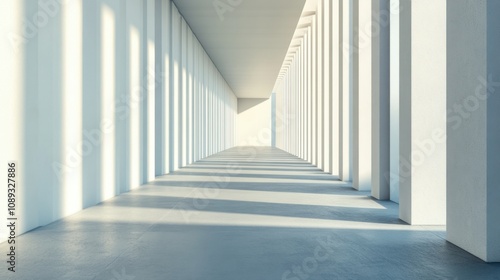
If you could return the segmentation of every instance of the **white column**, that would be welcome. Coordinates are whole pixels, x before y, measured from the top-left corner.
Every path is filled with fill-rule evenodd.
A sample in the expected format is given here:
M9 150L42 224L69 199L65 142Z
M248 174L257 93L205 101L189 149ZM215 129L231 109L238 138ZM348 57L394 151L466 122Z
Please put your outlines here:
M205 102L204 95L204 51L200 43L199 56L198 62L199 64L198 76L199 84L199 127L199 153L198 158L203 160L204 156L204 143L205 145L204 136L204 126L205 128L204 121L205 120L204 113Z
M317 26L316 22L317 14L313 19L312 23L311 34L311 54L312 74L311 78L312 88L312 112L311 110L312 116L312 164L318 166L318 149L317 144L318 140L317 133L318 128L317 125L318 124L317 119L318 114L317 113L317 91L318 93L317 84L317 30Z
M341 96L342 88L341 69L342 63L341 30L342 26L341 21L341 5L342 1L326 1L327 17L327 33L329 37L325 45L325 49L327 50L325 60L329 62L329 66L324 70L328 78L325 85L329 92L331 92L329 106L330 106L328 118L330 122L329 144L330 150L330 165L329 172L335 175L340 175L340 155L341 149L340 145L341 141L341 123L342 119L341 112Z
M325 172L332 173L333 156L338 154L338 150L334 149L339 146L337 141L332 138L332 136L338 137L338 107L334 107L338 105L338 91L335 91L332 87L333 84L338 85L338 74L336 77L332 72L332 65L338 63L338 60L336 56L332 56L332 46L331 44L332 36L331 32L332 28L331 24L332 18L331 8L332 4L330 0L321 0L322 22L321 22L323 33L323 78L323 100L322 104L323 108L323 153L324 157L323 164L323 169ZM332 100L337 96L337 101Z
M210 126L209 128L210 122L210 97L209 99L210 93L210 77L211 79L210 72L210 68L208 56L204 52L205 58L204 56L205 70L205 97L204 108L205 112L204 127L204 136L205 138L204 143L205 149L205 153L204 157L208 157L210 154L210 144L211 144L209 136Z
M128 188L133 189L138 188L141 184L141 167L142 163L141 154L141 150L142 135L141 131L142 121L141 115L142 111L141 101L142 79L143 68L141 67L142 61L141 30L142 32L142 3L139 1L126 1L127 31L127 40L126 44L127 48L127 55L126 59L127 65L127 71L128 97L131 103L128 108L129 114L125 119L127 128L127 137L128 141L127 146L128 152L128 170L127 174L129 178Z
M395 202L399 203L399 161L400 157L399 146L399 73L399 25L399 14L400 0L390 0L390 7L391 11L390 18L390 173L389 177L390 185L390 199Z
M308 82L308 138L309 136L308 143L308 152L309 156L308 161L312 164L315 158L314 155L314 123L313 114L314 108L313 103L314 99L313 88L314 83L313 78L313 57L312 42L313 38L312 25L308 29L307 37L308 41L308 74L307 78Z
M214 139L214 100L214 68L211 60L207 57L208 67L208 91L207 95L208 101L207 105L208 113L208 140L207 138L208 146L208 155L212 155L214 150L214 144L215 146Z
M312 139L312 95L311 60L311 27L308 27L308 30L305 36L306 44L306 77L305 77L307 85L306 91L307 99L307 121L306 125L307 129L307 156L306 160L312 164L312 152L313 148Z
M170 171L176 171L179 167L180 158L181 152L180 154L181 147L179 142L180 124L180 106L181 84L181 17L175 5L172 5L172 14L171 55L172 55L170 83L171 83L170 100L170 128L169 135L171 143L170 148Z
M206 54L204 50L202 50L202 56L201 60L203 64L202 69L202 100L201 98L202 106L202 144L201 142L202 148L202 158L205 158L207 155L207 100L207 63Z
M187 62L186 66L187 70L186 73L187 77L187 83L186 106L187 110L186 114L187 130L186 132L187 136L184 140L186 144L186 164L191 164L192 162L193 147L192 143L193 137L193 116L194 116L192 108L193 108L193 52L194 54L193 47L194 35L188 26L187 42L187 46L186 50L187 52Z
M156 41L155 32L155 0L147 0L145 4L146 5L145 14L146 29L145 40L147 53L146 58L147 63L146 66L146 79L145 81L147 89L147 106L146 110L147 118L147 141L146 145L147 153L147 172L146 181L151 181L155 179L155 149L156 151L155 136L156 123L155 106L156 72L155 65L156 61L155 48Z
M193 159L192 157L193 162L199 161L199 145L201 141L200 136L199 130L200 126L199 117L200 112L199 107L199 94L200 90L199 83L199 65L200 67L199 58L199 54L200 54L198 41L195 38L194 43L194 50L193 59L194 63L193 67L193 84L194 88L193 89Z
M277 147L281 149L284 149L283 142L284 144L284 137L283 133L284 129L283 115L284 117L283 110L283 85L284 81L283 78L282 78L277 88L276 101L277 106L276 110L277 112L276 127Z
M180 115L180 120L179 145L181 148L180 156L179 167L183 167L187 164L188 146L188 75L187 71L188 63L188 36L189 36L187 23L181 15L181 70L180 68L182 81L181 86L180 101L179 105L181 114Z
M447 40L454 43L448 44L447 53L448 62L447 85L448 130L447 137L447 240L457 245L488 262L500 262L500 149L500 33L500 1L492 0L455 0L447 2Z
M293 75L293 61L290 63L288 79L289 80L288 95L288 105L287 109L290 117L289 122L289 152L293 154L294 154L294 131L295 113L293 109L293 105L294 101L293 99L294 85L295 79ZM295 53L294 56L295 58Z
M301 122L302 130L301 128L302 146L302 153L301 158L306 160L307 154L307 131L306 133L307 125L307 110L306 112L307 104L307 95L306 66L305 68L306 62L306 42L303 36L301 42L301 60L300 64L301 72Z
M295 61L295 66L296 70L295 75L297 81L296 82L297 89L296 90L296 104L295 108L296 112L297 142L297 156L303 159L303 139L304 135L303 130L303 113L302 109L303 103L302 104L303 90L303 84L302 73L303 69L301 68L303 57L303 47L301 42L298 43L302 46L297 49Z
M400 139L400 218L411 224L441 225L445 224L446 214L446 146L445 142L446 134L446 0L423 0L419 1L401 0L400 43Z
M371 120L372 116L371 112L372 94L371 86L372 82L372 0L354 0L353 11L354 44L353 57L353 101L354 125L353 129L354 133L353 146L353 187L358 190L371 190L372 164L372 149L371 145L372 135Z
M158 76L155 78L159 83L155 91L155 172L156 177L170 172L170 139L169 135L170 129L170 101L171 85L170 74L171 66L170 68L171 51L170 47L171 27L171 2L167 1L156 0L155 5L155 58L155 70Z
M82 207L88 207L96 204L102 199L109 198L115 195L113 186L115 175L113 171L115 159L113 151L115 147L114 134L103 133L99 130L101 119L110 118L112 122L115 114L114 105L116 101L114 94L114 64L113 55L116 49L107 47L103 43L109 44L114 38L108 35L105 39L101 34L113 24L114 19L110 19L109 14L113 15L112 8L108 6L101 7L94 1L83 1L82 6L82 30L82 55L83 59L82 70L82 126L83 132L82 145L85 156L81 156L82 166ZM44 71L41 67L39 85L40 98L44 92L40 86L46 83L53 83L58 79L57 75L50 77L54 71ZM46 59L45 63L54 66L54 57L44 57L47 52L47 49L39 49L39 63ZM45 44L54 45L52 36L45 38L40 35L39 47ZM105 186L109 189L105 192L101 186ZM52 125L47 123L41 125L44 127ZM105 53L111 56L100 56ZM104 175L104 171L110 172ZM77 107L78 103L73 105Z
M8 112L4 119L7 126L5 131L9 131L9 137L3 137L2 148L0 155L8 155L2 162L17 160L17 181L23 183L16 186L23 207L17 217L20 221L21 233L34 227L46 224L62 217L61 211L62 207L60 191L62 186L61 177L69 167L60 164L67 153L66 149L61 149L61 137L63 133L61 118L62 109L61 102L61 61L62 55L61 20L60 13L49 20L46 26L39 29L36 37L30 38L26 41L20 41L18 46L15 42L4 41L9 46L0 52L6 73L2 73L2 84L4 88L1 105L8 105L0 109L1 113ZM37 1L5 1L1 6L3 23L8 23L11 16L22 25L25 18L30 20L38 5ZM11 29L1 33L18 36L23 34L10 25ZM18 14L19 11L9 9L6 5L10 6L17 5L23 7L26 14ZM95 168L87 169L93 173L101 166L96 166L98 159L95 155L91 155ZM94 183L93 190L97 189L99 177L93 174L95 181L87 180L88 185ZM25 58L17 62L16 65L10 65L9 60ZM96 100L98 96L95 89L90 98ZM22 153L24 157L12 156L15 151ZM20 103L16 105L9 102L18 99ZM95 138L100 137L99 133L92 133ZM90 160L86 160L85 164L91 164ZM23 69L22 73L15 71ZM94 78L98 74L94 71ZM20 132L25 135L16 135ZM55 6L56 10L61 7ZM96 148L93 153L97 154Z
M299 55L298 51L297 51L294 58L293 65L293 77L294 81L293 88L293 105L292 110L294 113L294 117L293 121L294 125L294 132L293 136L294 142L294 153L297 157L299 155L299 151L298 147L299 141L298 135L299 137L298 127L298 123L299 117L297 109L299 89L298 86L299 85L298 80L298 61Z
M290 111L293 115L293 118L291 119L290 132L291 150L292 154L296 155L296 127L295 127L297 115L296 114L295 107L296 85L296 69L295 64L297 55L295 52L294 57L290 65L290 82L291 80L290 87Z
M324 169L324 151L323 147L324 143L323 135L324 131L323 122L324 115L323 110L323 99L325 94L323 84L324 71L323 48L323 12L323 0L318 0L317 7L317 13L315 18L316 28L316 69L317 73L316 80L316 91L317 97L316 101L317 129L317 165L320 169Z
M206 69L207 86L206 99L206 106L205 104L207 117L206 123L207 127L206 132L206 147L207 145L206 156L207 156L211 155L212 151L212 144L213 144L211 136L212 127L211 126L213 122L212 121L212 102L211 104L212 98L211 99L212 91L212 71L210 61L208 57L206 57L207 68Z
M214 154L218 152L219 151L220 139L219 140L220 132L220 124L219 119L220 113L219 109L220 87L220 76L216 69L214 64L215 81L214 86L214 122Z
M301 107L302 103L301 100L302 88L301 71L302 47L299 47L297 54L297 59L296 66L297 70L296 74L297 82L297 100L296 104L297 116L297 156L302 159L302 135L303 137L302 128L302 114Z
M372 6L373 30L372 39L372 196L377 199L384 200L389 200L390 196L389 174L390 174L390 117L390 45L389 24L390 19L389 0L372 0Z
M288 111L287 105L288 91L288 75L287 73L284 77L283 82L283 93L282 104L283 112L284 116L286 116ZM289 118L285 117L283 123L283 131L282 136L283 134L283 146L285 151L288 151L288 128Z
M295 120L296 124L296 140L297 138L296 147L297 153L296 153L298 157L301 157L301 138L302 136L300 128L301 115L300 106L301 105L300 98L301 93L300 68L300 58L301 60L300 47L297 51L295 67L296 69L296 76L295 74L296 80L296 89L295 106L296 116Z
M307 161L307 149L308 151L307 142L308 137L307 132L307 93L308 95L307 86L307 42L304 35L302 38L302 47L301 72L302 78L301 76L302 82L302 127L303 139L302 137L303 145L302 149L303 151L303 159Z
M26 26L22 19L31 19L38 10L37 2L31 1L3 1L0 5L0 14L2 18L0 29L5 38L0 42L0 58L2 62L0 81L2 86L0 108L0 116L3 121L1 127L5 136L0 138L0 159L6 170L8 162L15 161L17 166L16 171L16 181L21 181L16 186L16 192L21 195L20 200L23 205L15 215L19 218L18 229L18 234L39 226L40 224L35 206L40 202L52 212L51 205L59 201L49 188L47 194L39 193L37 184L53 183L52 159L43 160L44 153L51 153L45 157L49 158L52 154L53 146L58 150L57 143L37 139L39 120L43 122L57 120L60 113L52 108L51 104L42 100L40 105L37 104L39 97L49 97L53 94L53 103L60 103L59 92L49 84L44 85L41 79L40 94L37 89L39 77L43 78L52 71L38 72L42 65L51 68L51 64L44 65L44 58L38 58L38 41L52 35L52 26L48 25L37 33ZM47 113L53 112L53 116L39 116L37 110L25 110L25 108L34 108L38 106L43 113L44 107L48 108ZM40 164L48 164L49 168L43 172L50 178L37 178L41 168ZM6 241L8 236L8 230L0 230L0 242ZM38 141L42 141L46 146L46 150L37 151ZM2 195L1 208L7 210L7 199ZM55 122L50 131L60 131L60 124ZM7 211L1 211L0 216L3 221L7 221ZM58 41L55 37L52 43L54 48L60 50ZM45 213L40 214L41 219L46 223ZM1 189L7 193L6 181ZM50 54L45 59L52 58ZM50 49L47 41L46 48ZM57 187L54 183L53 187Z
M342 181L352 181L352 151L353 116L352 105L353 97L352 93L353 87L353 33L353 0L339 0L340 17L338 23L341 34L340 39L342 48L339 55L339 60L341 60L341 78L339 84L341 85L340 94L340 110L339 114L340 118L339 139L339 176Z
M118 6L116 15L116 100L121 100L120 104L120 108L116 107L116 125L115 129L116 133L116 164L117 174L129 174L128 167L129 169L129 148L128 144L129 140L127 129L128 129L128 107L123 105L125 100L129 100L127 95L128 83L122 81L128 81L128 65L127 61L128 53L128 38L127 34L130 32L127 22L126 3L122 1L117 1ZM117 193L120 193L129 191L129 176L123 175L125 176L116 176L117 189Z
M301 77L302 85L301 89L302 101L302 135L302 158L307 161L307 141L308 137L307 132L307 75L307 69L306 65L307 57L307 52L306 50L307 46L307 42L304 35L301 40Z
M82 157L77 164L71 161L67 155L68 151L78 151L81 146L83 137L82 102L83 94L82 90L83 86L82 74L83 58L83 28L82 24L83 20L83 3L80 1L63 1L61 8L61 37L62 41L61 56L61 73L59 82L61 83L62 135L61 149L65 151L63 164L70 167L68 171L62 177L62 191L63 210L62 212L64 216L72 214L82 209Z

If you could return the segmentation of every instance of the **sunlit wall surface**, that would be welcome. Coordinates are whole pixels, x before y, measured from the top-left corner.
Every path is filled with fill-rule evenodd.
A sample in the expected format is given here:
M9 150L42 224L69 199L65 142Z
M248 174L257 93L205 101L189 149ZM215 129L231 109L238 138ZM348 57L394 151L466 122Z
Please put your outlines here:
M237 99L185 21L170 1L140 0L73 0L51 1L20 0L2 2L0 11L2 16L1 31L10 39L1 41L2 76L1 116L4 121L2 127L9 137L2 137L2 162L14 161L17 165L18 201L16 214L19 221L17 234L42 226L139 186L159 176L215 153L234 146ZM2 228L0 242L6 240L7 232ZM7 209L6 200L1 199L2 209Z

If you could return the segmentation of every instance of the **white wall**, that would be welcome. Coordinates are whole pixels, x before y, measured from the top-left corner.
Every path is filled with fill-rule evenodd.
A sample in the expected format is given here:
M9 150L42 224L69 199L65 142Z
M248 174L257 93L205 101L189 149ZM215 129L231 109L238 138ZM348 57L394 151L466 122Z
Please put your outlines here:
M1 41L2 78L1 83L4 89L1 93L0 111L3 120L1 129L10 136L1 138L1 163L16 161L18 234L49 223L132 189L154 179L155 175L162 175L209 155L234 146L234 131L237 103L235 96L186 23L169 0L72 0L50 1L20 0L2 2L0 12L3 19L0 25L1 37L10 39ZM169 43L171 39L170 27L182 40L178 52L172 55ZM207 123L200 124L209 118L213 127L217 126L217 133L205 135ZM6 186L2 184L0 206L6 210ZM0 232L0 242L6 239L7 234L3 226ZM173 151L182 151L173 166ZM170 75L174 63L180 75L176 76ZM172 103L174 85L178 86L175 91L177 104ZM175 18L179 21L172 25L171 18ZM1 212L0 218L6 219L5 212ZM226 139L219 135L230 135Z
M238 98L238 113L237 120L238 124L237 129L238 146L271 146L272 140L272 135L271 124L272 120L271 113L271 109L272 102L271 98L266 99L256 98Z

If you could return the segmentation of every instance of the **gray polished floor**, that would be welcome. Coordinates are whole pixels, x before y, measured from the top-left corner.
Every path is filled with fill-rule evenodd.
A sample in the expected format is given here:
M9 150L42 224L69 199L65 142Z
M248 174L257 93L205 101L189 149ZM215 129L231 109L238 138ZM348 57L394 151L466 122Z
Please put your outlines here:
M396 203L375 201L366 192L357 192L344 183L301 160L277 149L249 147L229 150L196 163L144 186L138 190L122 195L62 220L18 237L18 266L14 277L4 269L0 269L0 279L102 279L111 280L138 279L204 280L331 279L500 279L500 264L487 264L446 241L444 227L407 226L398 219L398 207ZM7 243L0 245L0 252L7 252Z

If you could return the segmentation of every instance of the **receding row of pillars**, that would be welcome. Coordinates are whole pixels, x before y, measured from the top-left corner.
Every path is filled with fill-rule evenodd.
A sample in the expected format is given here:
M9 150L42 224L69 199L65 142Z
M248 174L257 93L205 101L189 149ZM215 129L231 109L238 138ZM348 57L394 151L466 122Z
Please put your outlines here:
M352 186L361 191L370 191L374 199L393 200L400 204L400 219L414 225L447 225L447 240L461 247L486 261L500 261L500 128L500 98L497 90L500 83L500 17L500 0L342 0L338 1L318 0L316 11L303 35L300 46L294 51L276 88L276 127L278 147L308 161L342 180L352 182Z
M167 174L187 165L211 155L234 146L235 140L237 105L236 97L173 2L169 0L156 0L155 5L156 19L156 70L160 75L156 89L156 176Z

